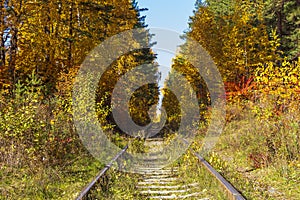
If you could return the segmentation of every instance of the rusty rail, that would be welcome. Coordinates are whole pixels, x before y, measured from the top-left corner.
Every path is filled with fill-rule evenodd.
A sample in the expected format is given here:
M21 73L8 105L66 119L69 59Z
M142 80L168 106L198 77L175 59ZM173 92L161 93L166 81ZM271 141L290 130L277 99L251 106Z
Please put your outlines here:
M235 200L246 200L244 196L231 184L219 173L201 156L195 152L193 152L194 154L199 160L202 165L218 180L226 190L227 191L227 195L230 199Z
M230 183L219 173L201 156L193 150L191 150L194 154L199 160L202 165L209 171L211 175L217 179L221 184L224 189L225 189L230 200L246 200L246 198ZM188 143L184 138L183 140L184 142L188 144Z
M99 180L111 167L114 162L118 160L117 159L125 153L128 148L128 145L120 151L110 162L110 163L105 166L97 175L87 186L83 189L77 197L76 200L80 200L84 198L90 191L93 187Z

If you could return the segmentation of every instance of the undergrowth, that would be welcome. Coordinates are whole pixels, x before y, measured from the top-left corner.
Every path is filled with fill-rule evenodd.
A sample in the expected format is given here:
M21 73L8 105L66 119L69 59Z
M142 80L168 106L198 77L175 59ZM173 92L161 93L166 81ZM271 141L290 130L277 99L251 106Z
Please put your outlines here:
M231 104L228 108L228 121L218 143L209 158L213 166L217 168L227 179L245 195L247 199L300 199L300 194L299 190L300 184L300 164L299 157L300 149L299 130L298 126L299 120L299 111L287 112L281 115L265 118L266 114L261 117L257 115L257 107L250 102L246 102L238 104ZM268 112L267 107L270 106L270 102L259 112ZM270 116L274 114L270 112Z

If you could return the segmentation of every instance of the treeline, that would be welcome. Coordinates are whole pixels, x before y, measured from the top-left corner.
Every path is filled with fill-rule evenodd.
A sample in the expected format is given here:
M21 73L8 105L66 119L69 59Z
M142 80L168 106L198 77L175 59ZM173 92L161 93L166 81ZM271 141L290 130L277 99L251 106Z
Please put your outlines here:
M226 92L226 112L222 113L226 120L224 142L220 145L222 150L230 149L238 155L242 154L245 159L254 169L272 166L277 169L290 163L299 163L300 148L299 129L300 71L300 0L259 0L255 1L233 0L207 0L205 1L197 1L194 15L190 18L189 29L185 35L202 45L214 61L223 79ZM205 82L195 67L190 61L191 56L195 50L189 42L182 45L181 52L173 61L172 69L166 87L178 81L176 71L184 75L190 83L197 95L202 113L202 121L206 128L211 122L212 114L210 93ZM181 117L178 108L172 109L172 105L179 104L175 101L173 92L166 90L163 103L170 113L169 121L176 129ZM189 91L185 90L181 95L188 98ZM204 132L198 131L198 135L206 136ZM200 147L203 141L197 141ZM236 134L237 138L229 139ZM196 66L204 69L206 66Z
M184 36L198 42L207 52L211 57L216 65L223 79L228 103L249 102L247 101L258 102L263 99L262 96L268 96L273 95L272 99L266 100L274 103L273 113L281 112L290 105L286 102L291 102L298 98L299 90L299 75L296 74L299 70L300 42L300 16L299 11L300 5L300 1L296 0L262 0L254 1L232 0L197 0L195 6L194 15L190 17L189 28ZM176 71L185 76L191 85L197 96L202 118L206 118L208 109L211 104L210 94L203 78L192 64L187 58L191 59L191 55L195 55L195 49L191 43L187 42L182 45L180 54L174 58L171 72L166 87L178 82L178 78L175 72ZM178 102L174 98L174 94L166 89L163 104L169 111L169 124L180 121L178 106ZM181 93L187 99L189 99L189 90ZM294 99L283 100L283 95L286 99L290 97ZM178 126L178 122L174 124L173 129ZM208 66L196 66L203 69Z
M247 82L252 82L257 70L255 69L265 66L269 63L273 63L277 66L281 66L284 60L291 62L297 61L300 54L300 14L299 16L300 1L296 0L284 0L280 1L270 0L249 1L233 0L210 0L202 1L200 0L196 2L196 9L193 16L190 18L189 29L185 35L200 43L211 56L218 68L224 81L227 92L232 92L247 86ZM186 43L182 49L181 55L174 59L173 69L182 72L198 89L198 93L206 94L205 89L200 92L199 89L206 86L198 78L198 74L193 70L193 66L183 58L185 54L190 54L192 51Z
M140 13L145 9L140 9L135 1L127 0L35 0L31 1L23 0L6 0L0 2L0 44L1 48L0 55L0 86L1 90L0 105L0 123L1 155L0 162L12 166L26 163L30 165L38 162L49 163L63 162L65 158L83 149L72 121L72 87L80 66L90 51L106 39L121 32L137 28L146 28L143 17ZM149 43L149 48L127 53L116 60L109 66L99 81L99 87L95 102L99 119L105 129L121 132L116 125L112 117L110 101L115 84L126 72L144 63L153 63L155 56L151 50ZM147 85L142 89L136 91L130 103L135 104L136 108L130 110L135 122L142 125L147 123L149 119L146 108L151 106L157 101L158 93L155 85ZM147 70L157 76L157 67Z
M0 18L0 68L1 108L0 128L2 147L3 152L26 152L32 156L47 157L47 154L54 154L59 158L62 152L67 152L68 145L60 145L67 143L75 151L74 141L78 142L72 122L71 94L74 80L79 67L90 51L104 40L122 31L145 27L144 17L139 14L144 10L137 7L137 2L128 0L92 0L56 0L52 1L40 0L33 1L17 0L1 1ZM271 84L276 79L268 78L270 69L274 68L272 77L279 77L274 90L280 94L283 86L290 89L288 93L297 93L299 78L296 72L300 66L297 62L299 54L299 0L283 0L279 1L271 0L246 1L238 0L208 0L206 1L197 1L194 16L190 18L189 28L186 35L198 42L207 50L217 66L225 83L228 99L248 100L253 98L254 91L264 91L260 87ZM121 57L110 66L100 80L96 101L99 119L102 125L117 132L121 133L113 119L110 104L112 92L120 77L130 70L144 63L154 63L155 54L148 48L126 54ZM205 84L191 64L184 58L184 54L188 54L194 50L184 43L181 54L174 59L173 68L185 76L196 92L201 108L204 113L210 103L209 93ZM157 103L158 91L156 85L145 85L137 90L129 103L131 115L136 123L144 126L150 122L148 111L151 106ZM174 130L179 127L180 121L179 104L171 91L166 91L163 104L168 112L168 117L176 120L169 120L167 124ZM282 101L275 102L276 111L281 111L288 106L282 106ZM157 68L153 67L148 73L157 74ZM171 74L170 82L179 80ZM186 90L183 96L188 97L189 93ZM45 155L41 154L41 149L45 149ZM286 80L283 85L279 81ZM293 83L293 87L289 87L289 83ZM4 159L8 156L0 156ZM287 70L276 70L283 68ZM289 74L294 75L289 78Z
M101 1L78 0L72 1L68 0L46 1L22 1L8 0L1 2L0 25L1 51L0 55L1 61L1 88L12 88L18 81L23 79L34 70L47 86L49 93L53 93L56 89L57 82L62 73L67 74L82 63L87 54L102 41L111 36L123 31L138 27L144 27L143 17L138 13L143 10L138 8L136 3L127 0L115 1L111 1L99 0Z

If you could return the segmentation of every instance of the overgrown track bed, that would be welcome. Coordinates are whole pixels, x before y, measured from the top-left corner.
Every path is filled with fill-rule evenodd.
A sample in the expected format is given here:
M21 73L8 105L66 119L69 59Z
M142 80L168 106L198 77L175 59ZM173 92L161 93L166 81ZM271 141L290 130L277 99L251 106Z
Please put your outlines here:
M202 157L199 154L195 153L194 153L195 155L199 160L202 165L217 179L225 190L226 194L227 194L228 198L234 200L234 199L239 200L243 200L245 199L239 191L233 186L220 174Z
M128 176L127 183L119 185L120 187L131 184L130 188L131 188L133 195L124 197L124 199L201 199L205 200L212 199L222 199L226 198L232 200L234 199L241 200L245 199L239 191L237 190L220 174L202 157L195 152L191 151L193 154L193 159L197 168L201 168L206 175L204 176L195 176L191 175L191 181L188 181L184 174L184 170L177 166L172 166L161 169L154 166L151 166L141 169L139 175L133 174L119 173ZM107 199L107 196L103 197L98 194L96 198L92 194L103 192L103 190L97 190L97 187L104 187L98 184L102 184L110 188L112 184L99 181L105 174L116 160L128 149L127 145L105 168L101 170L97 176L86 186L78 196L77 200L83 199ZM208 189L213 191L206 192L209 187L207 182L216 182L214 187L219 189L212 188ZM154 143L151 139L151 144L155 143L156 147L163 140L158 140ZM218 192L215 190L217 190L221 191L222 195L211 195ZM109 198L117 199L121 199L123 198L109 196ZM209 179L216 179L213 181L205 180L209 175ZM187 170L192 170L196 173L201 173L191 168ZM106 177L105 181L108 182L113 181ZM181 165L189 165L188 163L184 163ZM118 193L114 188L112 191ZM131 181L130 179L135 179L135 181ZM120 182L125 180L117 180Z
M86 198L91 191L95 186L96 184L100 179L111 167L115 161L127 151L128 147L128 144L126 147L122 149L122 151L117 154L111 161L109 164L104 167L90 183L81 191L76 199L76 200L80 200Z

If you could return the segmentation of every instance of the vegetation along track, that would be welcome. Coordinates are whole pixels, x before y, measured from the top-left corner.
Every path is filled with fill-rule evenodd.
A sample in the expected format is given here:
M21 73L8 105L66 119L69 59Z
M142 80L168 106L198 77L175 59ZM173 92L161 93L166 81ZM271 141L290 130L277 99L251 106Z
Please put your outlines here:
M180 177L179 167L173 166L162 168L163 169L153 166L143 168L139 169L140 171L140 175L138 179L134 184L134 192L138 194L138 199L200 199L204 200L215 199L208 195L202 190L198 187L202 180L194 179L193 182L187 183L182 184ZM204 168L206 173L210 174L218 183L224 194L222 198L241 200L245 199L240 193L201 156L194 152L193 154L197 159L202 168ZM92 191L96 189L98 184L104 184L99 181L106 173L117 160L129 149L127 145L122 151L117 154L108 165L98 173L96 177L80 192L76 200L87 199L100 199L92 197L91 193L96 193L99 191ZM148 139L145 141L145 145L157 149L163 143L163 139ZM159 156L152 159L160 159ZM110 181L108 178L104 181Z

